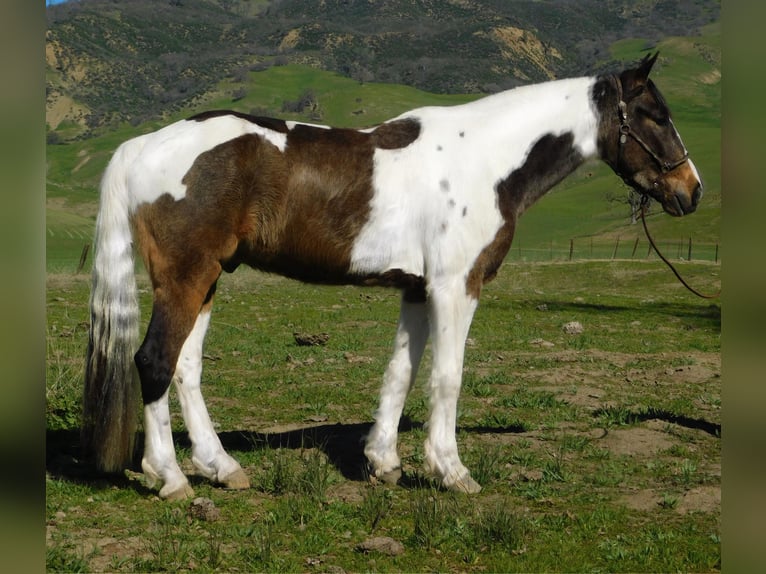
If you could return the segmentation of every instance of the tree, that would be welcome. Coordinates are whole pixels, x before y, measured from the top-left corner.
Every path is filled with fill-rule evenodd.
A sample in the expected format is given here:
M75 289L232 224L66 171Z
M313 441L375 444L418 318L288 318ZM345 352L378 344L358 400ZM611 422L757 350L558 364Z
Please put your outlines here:
M624 189L620 192L610 191L606 193L607 202L625 204L629 206L630 210L631 225L636 224L641 211L643 201L646 201L647 213L651 207L652 199L637 192L631 188Z

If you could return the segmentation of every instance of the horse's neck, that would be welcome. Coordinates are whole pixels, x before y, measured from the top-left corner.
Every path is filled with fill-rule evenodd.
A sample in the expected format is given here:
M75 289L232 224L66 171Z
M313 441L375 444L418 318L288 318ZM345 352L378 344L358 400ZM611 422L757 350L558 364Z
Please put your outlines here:
M597 155L598 116L591 95L594 78L578 78L528 86L493 95L468 105L463 109L464 119L470 118L472 124L482 126L482 141L473 152L484 159L479 163L488 170L497 190L505 199L501 201L508 215L518 216L586 160Z
M548 134L559 135L569 132L573 134L573 143L584 158L594 157L597 152L597 141L598 119L594 106L591 93L595 78L583 77L526 86L500 93L476 102L476 112L484 117L495 145L509 147L525 155L537 141Z

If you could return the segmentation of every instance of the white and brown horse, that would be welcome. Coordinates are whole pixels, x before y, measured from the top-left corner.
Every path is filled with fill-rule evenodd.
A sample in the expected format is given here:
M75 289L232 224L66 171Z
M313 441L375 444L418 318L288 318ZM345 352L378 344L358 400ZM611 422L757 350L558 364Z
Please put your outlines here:
M393 356L384 374L380 402L364 451L373 476L393 482L401 475L397 444L397 424L429 336L433 355L429 381L430 409L425 447L425 469L446 488L468 492L481 490L459 458L455 432L466 336L484 284L495 276L510 247L518 217L547 191L589 158L599 157L633 188L658 200L670 215L692 213L702 195L700 178L670 118L668 107L649 76L656 54L620 74L561 80L517 88L463 105L415 109L369 130L339 129L251 116L229 111L207 112L123 143L115 153L103 177L95 243L90 332L85 381L82 440L85 453L103 471L119 471L131 462L140 392L144 407L145 442L142 467L150 482L160 487L160 497L179 498L192 494L188 481L177 463L170 426L168 391L174 381L192 445L192 461L201 474L230 488L246 488L250 482L238 463L225 452L212 426L200 389L203 344L219 275L242 264L308 282L393 286L403 291ZM148 330L141 346L132 243L136 241L153 284L153 308Z

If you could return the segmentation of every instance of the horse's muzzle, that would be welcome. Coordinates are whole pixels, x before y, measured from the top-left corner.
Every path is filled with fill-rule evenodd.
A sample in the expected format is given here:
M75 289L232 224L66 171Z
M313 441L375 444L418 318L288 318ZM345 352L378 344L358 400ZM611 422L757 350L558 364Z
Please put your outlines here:
M684 190L673 192L666 195L661 201L664 211L673 216L681 216L690 214L696 211L699 201L703 194L702 185L698 184L691 194Z
M681 216L693 213L696 209L703 194L703 187L698 173L692 161L688 160L667 174L654 184L654 195L662 204L665 211L669 214L675 216Z

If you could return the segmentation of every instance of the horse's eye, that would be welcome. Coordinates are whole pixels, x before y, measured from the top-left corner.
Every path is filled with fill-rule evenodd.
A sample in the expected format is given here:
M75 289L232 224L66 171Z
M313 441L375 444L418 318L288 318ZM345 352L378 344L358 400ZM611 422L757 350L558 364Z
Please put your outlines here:
M668 125L670 121L670 116L666 113L658 112L655 110L649 110L645 108L640 108L640 107L636 109L637 115L643 117L661 127L664 127Z

